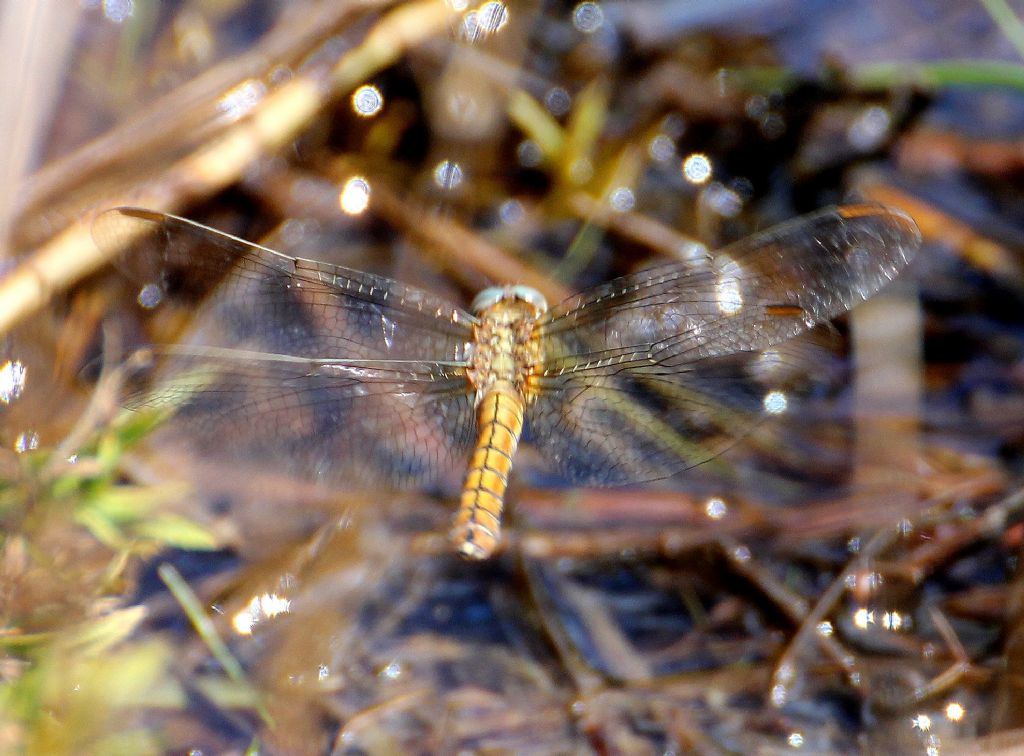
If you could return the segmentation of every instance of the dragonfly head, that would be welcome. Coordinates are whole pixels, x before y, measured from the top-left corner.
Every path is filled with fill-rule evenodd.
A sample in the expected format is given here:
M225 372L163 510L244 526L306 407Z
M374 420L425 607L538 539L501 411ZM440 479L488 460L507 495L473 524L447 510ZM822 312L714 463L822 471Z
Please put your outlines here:
M548 308L545 298L539 291L531 287L522 285L508 285L504 286L490 287L480 292L474 299L471 305L471 310L475 315L479 315L485 310L502 301L522 301L531 305L536 309L538 314L545 312Z

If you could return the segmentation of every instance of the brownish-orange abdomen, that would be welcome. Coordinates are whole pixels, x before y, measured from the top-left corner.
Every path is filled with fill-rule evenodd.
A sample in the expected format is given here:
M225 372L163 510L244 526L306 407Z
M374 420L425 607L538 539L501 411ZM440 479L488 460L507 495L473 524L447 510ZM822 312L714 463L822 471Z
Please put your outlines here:
M472 559L486 559L492 554L501 538L500 521L513 459L523 427L524 417L523 401L519 393L510 383L498 382L491 388L478 405L478 438L465 481L459 509L452 532L453 544L462 556Z

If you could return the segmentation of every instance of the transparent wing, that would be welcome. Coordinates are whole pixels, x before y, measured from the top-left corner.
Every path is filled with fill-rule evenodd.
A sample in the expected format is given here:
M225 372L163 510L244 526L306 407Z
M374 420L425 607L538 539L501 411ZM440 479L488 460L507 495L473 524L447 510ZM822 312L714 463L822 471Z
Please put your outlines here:
M443 365L371 361L361 364L343 360L313 360L216 348L168 347L154 350L154 362L159 376L154 388L140 391L125 400L128 408L164 411L170 415L166 428L176 440L203 457L270 466L275 470L324 483L406 486L426 483L462 467L474 440L475 411L462 369Z
M124 265L140 286L139 301L145 306L213 288L196 317L186 345L151 349L151 386L126 400L129 407L168 410L167 435L207 457L271 465L277 470L325 481L400 485L421 484L461 465L472 444L475 418L463 361L471 333L471 316L435 297L382 277L284 255L181 218L132 208L121 208L100 215L92 230L97 243L112 250L130 249Z
M527 411L532 440L570 481L591 484L622 484L666 477L711 459L748 432L765 416L788 412L793 392L807 376L800 348L787 340L839 315L876 292L909 262L921 241L916 225L904 213L877 205L854 205L824 210L755 235L700 260L665 265L626 276L576 296L556 307L538 328L545 355L541 373L533 379L537 398Z
M395 359L403 360L460 361L471 338L471 316L440 298L384 277L319 262L290 257L180 217L137 208L118 208L99 215L91 230L96 244L115 253L125 250L123 266L140 285L139 301L150 308L166 297L178 297L220 282L217 292L204 306L203 330L195 335L201 343L310 358Z

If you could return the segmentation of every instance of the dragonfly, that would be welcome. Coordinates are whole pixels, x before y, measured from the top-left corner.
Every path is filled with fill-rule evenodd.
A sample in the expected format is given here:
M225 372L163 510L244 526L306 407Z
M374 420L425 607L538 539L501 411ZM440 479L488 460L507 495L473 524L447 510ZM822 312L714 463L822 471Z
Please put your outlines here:
M450 537L457 552L468 559L488 559L500 545L502 512L515 453L524 434L546 464L570 485L616 486L665 479L718 456L764 419L788 411L792 339L868 300L913 258L922 238L911 216L878 204L848 204L802 216L705 255L669 262L610 280L550 308L537 290L519 285L496 286L479 293L468 311L426 291L374 274L289 256L178 216L127 206L103 212L92 225L95 242L111 254L135 246L130 265L141 305L151 308L192 280L217 286L197 312L197 326L187 342L148 349L158 367L156 384L125 400L129 408L156 408L204 454L269 461L325 484L424 485L469 464Z

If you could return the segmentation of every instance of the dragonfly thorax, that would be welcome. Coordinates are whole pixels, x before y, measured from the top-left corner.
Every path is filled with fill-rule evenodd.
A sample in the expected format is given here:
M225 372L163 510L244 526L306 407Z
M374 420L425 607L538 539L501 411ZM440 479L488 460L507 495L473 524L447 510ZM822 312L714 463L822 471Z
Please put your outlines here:
M474 299L471 305L471 309L475 315L479 316L486 310L499 302L508 301L521 301L532 305L537 311L538 315L546 311L548 307L546 300L540 292L532 287L522 285L491 286L481 291Z
M543 356L540 341L535 331L535 324L546 309L546 303L540 293L526 287L503 287L485 290L473 302L478 321L473 330L473 339L468 376L475 390L477 406L491 390L514 390L523 402L532 398L528 386L530 377L539 371ZM530 300L522 296L523 291L532 292Z

